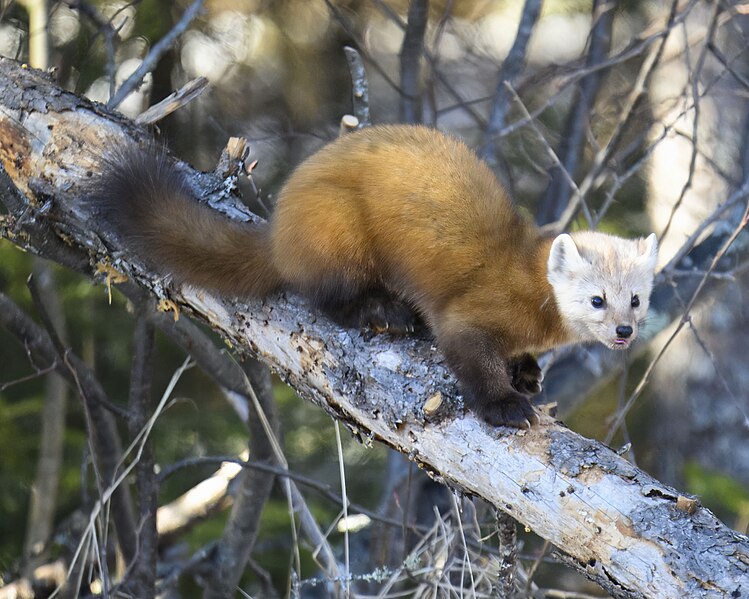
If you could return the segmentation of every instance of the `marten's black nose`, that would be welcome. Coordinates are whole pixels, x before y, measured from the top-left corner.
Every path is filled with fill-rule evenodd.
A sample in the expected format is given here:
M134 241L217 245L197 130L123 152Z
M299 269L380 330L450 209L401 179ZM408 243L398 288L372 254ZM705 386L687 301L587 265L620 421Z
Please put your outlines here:
M621 325L616 327L616 333L619 338L624 338L624 339L628 338L632 335L633 331L632 326Z

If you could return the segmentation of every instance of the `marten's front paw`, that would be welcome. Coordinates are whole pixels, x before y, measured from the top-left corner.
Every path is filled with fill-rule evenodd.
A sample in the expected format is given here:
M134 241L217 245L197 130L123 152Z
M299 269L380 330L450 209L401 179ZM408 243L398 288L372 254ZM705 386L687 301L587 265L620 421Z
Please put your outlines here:
M538 424L539 419L528 398L518 393L511 393L502 399L482 404L478 409L474 408L475 412L488 423L494 426L507 426L524 429L528 429L533 425Z
M515 390L522 394L529 395L539 394L542 389L543 373L534 357L529 354L523 354L508 360L508 365L512 378L512 385Z

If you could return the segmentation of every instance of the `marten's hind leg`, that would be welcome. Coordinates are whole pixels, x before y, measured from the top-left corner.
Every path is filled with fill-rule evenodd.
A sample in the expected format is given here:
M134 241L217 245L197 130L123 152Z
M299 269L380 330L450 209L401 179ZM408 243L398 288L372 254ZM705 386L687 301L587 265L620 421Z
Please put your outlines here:
M387 333L395 335L412 334L423 329L423 324L411 306L402 300L391 295L384 290L374 290L362 295L359 307L360 328L368 328L374 333Z
M319 289L313 296L317 306L334 320L343 326L362 330L368 333L376 334L385 332L396 335L411 334L422 329L423 325L418 316L409 304L393 296L381 288L361 290L343 284L333 289Z
M273 263L287 287L306 296L338 323L349 328L365 329L374 333L386 332L396 334L412 333L417 328L419 320L410 306L384 289L360 203L352 200L350 190L338 187L334 181L324 178L315 185L315 202L308 201L309 188L295 186L293 176L279 200L272 222Z

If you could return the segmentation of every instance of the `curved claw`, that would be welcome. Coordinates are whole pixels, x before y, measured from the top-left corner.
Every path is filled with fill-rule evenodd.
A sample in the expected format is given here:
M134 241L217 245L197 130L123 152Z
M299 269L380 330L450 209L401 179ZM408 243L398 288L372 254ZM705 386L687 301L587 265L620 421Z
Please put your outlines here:
M488 423L494 426L507 426L522 429L529 429L534 425L539 424L539 418L528 398L519 394L514 394L499 400L482 406L479 415Z

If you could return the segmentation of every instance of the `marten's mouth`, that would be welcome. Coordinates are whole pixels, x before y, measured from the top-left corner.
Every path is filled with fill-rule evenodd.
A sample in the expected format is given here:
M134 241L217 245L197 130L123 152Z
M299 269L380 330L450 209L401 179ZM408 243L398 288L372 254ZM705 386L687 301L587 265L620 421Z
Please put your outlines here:
M613 340L612 349L626 349L629 345L631 343L631 339L618 337Z

